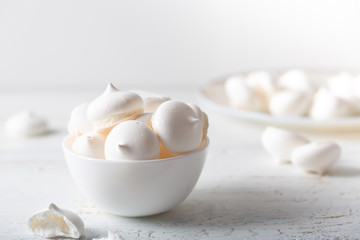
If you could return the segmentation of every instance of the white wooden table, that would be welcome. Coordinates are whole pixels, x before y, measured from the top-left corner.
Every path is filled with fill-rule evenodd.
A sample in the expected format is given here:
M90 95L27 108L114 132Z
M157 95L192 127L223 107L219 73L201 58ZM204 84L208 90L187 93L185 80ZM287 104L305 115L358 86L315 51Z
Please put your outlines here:
M4 119L7 115L23 108L29 108L48 117L53 131L48 136L18 140L8 139L3 133L0 138L0 239L42 239L31 234L26 227L26 221L33 212L46 207L51 201L62 207L71 209L80 214L84 221L86 229L84 239L106 236L109 229L117 233L124 239L360 239L360 133L352 132L333 134L310 134L315 138L339 140L343 148L343 154L340 161L332 168L328 175L321 177L301 172L290 165L275 165L259 144L259 137L263 127L258 125L221 116L207 109L210 121L209 135L211 142L209 154L205 167L197 185L189 197L180 205L167 213L145 218L125 218L104 213L87 200L78 191L67 169L61 150L61 140L66 134L66 123L72 107L82 102L90 100L102 91L90 89L85 92L61 90L51 91L46 93L42 90L24 91L2 89L0 95L1 108L0 119ZM169 95L174 98L195 102L194 91L184 90L170 91Z

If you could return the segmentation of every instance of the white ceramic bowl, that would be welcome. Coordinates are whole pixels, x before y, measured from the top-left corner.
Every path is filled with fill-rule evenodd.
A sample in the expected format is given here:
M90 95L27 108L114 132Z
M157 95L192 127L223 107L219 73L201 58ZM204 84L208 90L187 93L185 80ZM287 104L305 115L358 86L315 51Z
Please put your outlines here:
M171 158L155 160L124 160L118 161L104 160L85 157L72 152L70 147L74 138L68 135L63 142L63 149L68 167L76 183L82 192L101 209L110 213L122 216L135 217L152 215L161 213L170 210L182 202L190 193L196 184L201 172L206 158L209 139L206 140L206 144L200 149L185 155Z

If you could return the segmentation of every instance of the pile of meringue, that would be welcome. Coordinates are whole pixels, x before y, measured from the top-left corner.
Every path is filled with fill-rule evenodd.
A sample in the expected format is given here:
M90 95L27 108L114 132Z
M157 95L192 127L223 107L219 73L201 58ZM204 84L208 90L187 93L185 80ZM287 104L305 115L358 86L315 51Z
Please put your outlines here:
M341 148L336 142L316 141L311 141L303 136L295 133L278 128L272 127L267 127L264 131L261 138L262 143L266 151L274 158L277 163L291 163L295 166L307 172L323 175L340 157L341 153Z
M70 120L68 124L68 129L70 133L75 139L71 147L73 152L87 157L100 159L113 160L144 160L168 158L184 154L195 150L201 147L206 141L208 122L207 116L198 106L189 104L179 101L171 100L167 97L144 91L128 91L118 90L110 83L107 87L104 93L89 103L83 103L78 106L72 111Z
M303 71L297 69L293 69L285 72L276 78L266 71L259 71L251 72L246 75L235 75L228 78L224 84L225 92L231 106L237 109L248 111L253 111L269 113L275 116L281 116L300 117L307 116L313 119L322 120L333 119L360 115L360 76L354 76L346 72L330 77L324 81L316 81Z

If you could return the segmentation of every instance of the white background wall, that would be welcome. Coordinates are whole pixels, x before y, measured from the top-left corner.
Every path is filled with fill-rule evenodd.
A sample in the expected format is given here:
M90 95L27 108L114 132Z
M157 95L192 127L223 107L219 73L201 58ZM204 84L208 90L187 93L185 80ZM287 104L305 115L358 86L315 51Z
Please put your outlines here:
M109 81L119 81L122 85L181 84L198 86L212 78L233 72L256 68L291 66L329 66L360 69L360 1L306 0L293 1L285 0L173 0L85 1L63 0L55 1L41 0L37 1L29 0L24 1L2 0L0 4L0 86L57 85L104 85Z

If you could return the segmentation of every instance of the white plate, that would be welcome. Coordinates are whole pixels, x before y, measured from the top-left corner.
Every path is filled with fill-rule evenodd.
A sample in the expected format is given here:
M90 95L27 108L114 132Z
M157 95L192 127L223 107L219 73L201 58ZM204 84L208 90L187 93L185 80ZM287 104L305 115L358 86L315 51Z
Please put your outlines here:
M224 90L224 84L226 77L225 77L212 82L211 82L203 87L199 95L199 99L203 105L219 113L245 120L255 121L263 124L290 127L310 128L327 129L360 128L360 116L327 120L315 120L308 117L296 117L276 116L261 112L239 110L231 107L230 106ZM340 72L335 70L317 71L312 70L310 71L306 71L312 79L316 79L317 82L321 82L328 78L330 75L334 75ZM275 76L284 71L283 70L271 71L272 76Z

